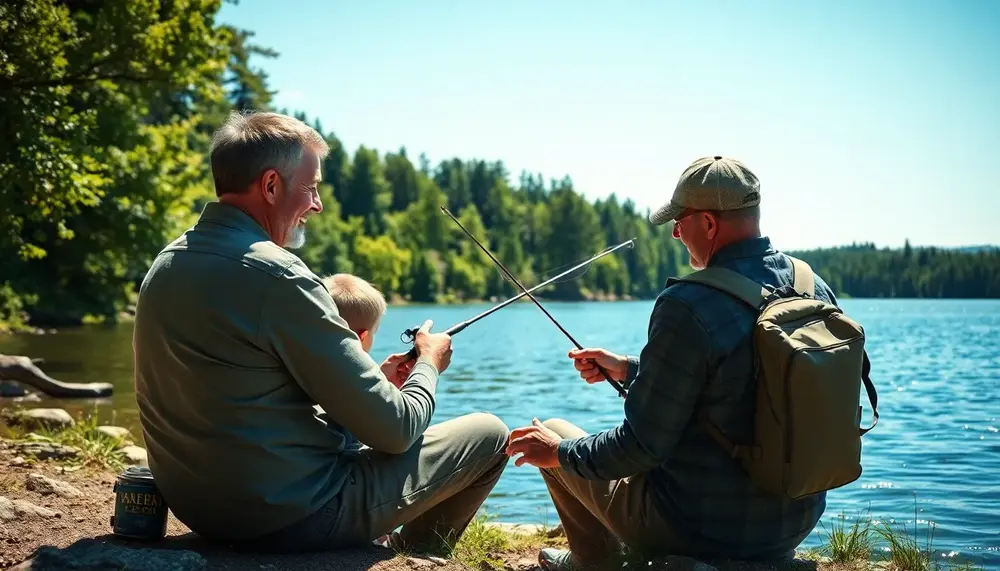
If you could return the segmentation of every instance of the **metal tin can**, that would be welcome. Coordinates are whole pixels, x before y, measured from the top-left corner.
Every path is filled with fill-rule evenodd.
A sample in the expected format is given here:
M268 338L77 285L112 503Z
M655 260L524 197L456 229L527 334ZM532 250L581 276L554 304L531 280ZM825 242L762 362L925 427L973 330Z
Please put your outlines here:
M168 508L164 499L156 486L151 472L148 468L131 466L119 475L114 485L115 499L114 514L110 520L114 535L128 538L153 541L163 539L166 534Z

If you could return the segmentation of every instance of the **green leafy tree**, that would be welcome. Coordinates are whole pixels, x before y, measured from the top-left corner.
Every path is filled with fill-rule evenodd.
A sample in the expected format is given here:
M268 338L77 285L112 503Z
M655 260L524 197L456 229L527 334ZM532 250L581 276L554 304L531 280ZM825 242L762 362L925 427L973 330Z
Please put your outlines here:
M409 272L412 256L410 251L399 247L387 236L372 237L364 235L355 236L354 259L356 272L381 290L387 297L394 293L399 293L402 281Z

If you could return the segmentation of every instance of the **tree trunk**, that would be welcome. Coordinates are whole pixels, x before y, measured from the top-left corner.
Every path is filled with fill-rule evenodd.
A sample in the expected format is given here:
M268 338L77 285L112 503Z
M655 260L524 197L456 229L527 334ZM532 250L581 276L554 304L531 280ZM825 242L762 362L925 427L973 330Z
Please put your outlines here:
M111 396L114 387L108 383L70 383L59 381L48 376L35 364L42 360L34 359L23 356L9 356L0 354L0 380L9 380L33 387L49 396L56 398L90 398Z

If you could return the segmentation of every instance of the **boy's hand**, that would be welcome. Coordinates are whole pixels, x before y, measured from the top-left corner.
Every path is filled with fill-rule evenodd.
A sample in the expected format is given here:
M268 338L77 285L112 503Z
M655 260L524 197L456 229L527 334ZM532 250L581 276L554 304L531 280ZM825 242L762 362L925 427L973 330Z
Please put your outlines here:
M416 361L414 360L407 360L407 353L397 353L388 356L381 366L381 371L392 384L398 388L400 388L408 377Z

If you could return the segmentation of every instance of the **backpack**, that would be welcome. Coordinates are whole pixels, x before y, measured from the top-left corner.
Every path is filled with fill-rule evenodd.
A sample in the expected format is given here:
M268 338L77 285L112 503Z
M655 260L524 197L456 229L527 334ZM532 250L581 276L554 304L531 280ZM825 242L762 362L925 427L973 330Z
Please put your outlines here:
M703 410L697 416L698 422L735 459L739 459L755 485L764 490L791 499L799 499L855 482L861 475L861 437L878 423L877 392L869 377L870 367L863 328L835 306L815 298L813 272L806 262L793 258L794 288L783 287L772 291L734 271L719 267L710 267L683 277L680 281L696 282L723 291L746 303L759 312L753 332L756 389L755 436L750 444L734 444L710 420ZM863 382L873 411L873 424L867 428L861 428L860 386Z

